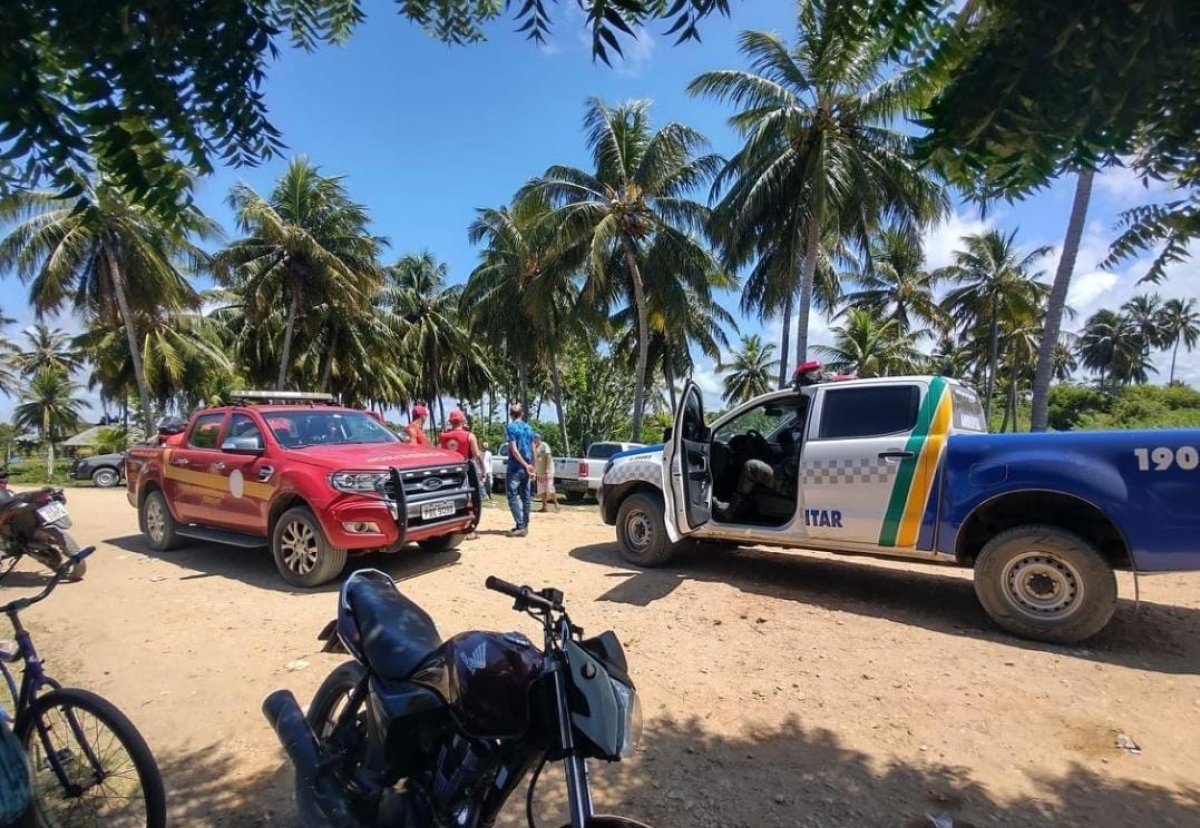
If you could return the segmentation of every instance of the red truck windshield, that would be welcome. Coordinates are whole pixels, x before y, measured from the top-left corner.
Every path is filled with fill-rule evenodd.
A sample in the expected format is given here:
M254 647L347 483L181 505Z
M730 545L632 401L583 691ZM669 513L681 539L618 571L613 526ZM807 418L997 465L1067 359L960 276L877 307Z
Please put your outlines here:
M397 437L374 419L363 412L298 410L294 412L284 412L272 413L265 416L267 424L281 445L288 448L300 448L316 445L399 443Z

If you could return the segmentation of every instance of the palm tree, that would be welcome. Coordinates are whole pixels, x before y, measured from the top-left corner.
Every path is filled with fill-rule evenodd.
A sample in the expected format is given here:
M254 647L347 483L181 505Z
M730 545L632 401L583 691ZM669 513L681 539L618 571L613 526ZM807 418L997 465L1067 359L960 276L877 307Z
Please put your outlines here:
M15 365L20 351L3 332L4 328L16 322L14 318L7 317L0 308L0 393L7 397L12 395L18 386L18 371Z
M885 228L872 239L866 268L842 275L842 280L854 283L858 289L845 295L843 301L847 308L864 307L882 318L895 320L901 333L907 333L919 326L914 335L919 339L945 327L945 315L934 295L942 274L928 272L924 267L925 258L920 239L901 229Z
M76 398L80 387L70 379L68 375L50 368L41 368L34 374L22 392L13 415L14 425L29 429L36 429L47 446L47 482L52 478L54 463L54 443L63 437L64 432L77 428L81 417L80 409L87 406L86 402Z
M243 182L234 186L227 199L242 237L214 256L214 268L219 281L244 297L246 316L253 326L266 319L281 305L287 308L279 347L277 389L286 387L298 317L303 306L334 305L342 312L369 314L371 302L383 279L376 260L387 241L368 232L369 217L365 208L350 199L341 177L325 177L303 156L293 159L266 200ZM312 313L301 324L311 333L320 329L327 319Z
M637 321L638 334L632 436L634 442L640 439L644 406L650 336L647 298L640 257L651 243L673 260L685 261L708 256L697 238L709 221L709 210L689 198L690 193L710 180L722 163L717 155L696 155L707 148L708 142L698 131L674 122L654 131L649 120L649 101L634 101L615 107L591 98L584 120L587 146L592 156L594 172L555 165L525 187L525 192L541 193L555 209L552 222L567 245L587 251L588 283L583 295L586 301L612 296L622 264Z
M145 422L151 421L150 396L138 348L137 311L194 307L199 299L183 273L203 267L206 257L191 241L215 238L218 234L217 225L194 209L180 211L170 226L140 205L129 202L114 183L101 178L77 198L61 199L50 193L26 192L0 202L0 224L9 226L9 233L0 243L0 271L13 270L30 288L30 301L39 314L59 310L70 298L77 310L97 315L109 327L124 326L129 341L133 372Z
M502 355L515 362L517 397L527 408L530 402L528 389L531 374L543 366L548 369L560 424L568 422L558 357L560 336L573 322L581 323L583 310L578 303L578 288L575 277L580 261L579 251L563 251L554 236L549 203L540 193L529 193L515 199L510 207L480 209L468 232L471 243L483 245L477 266L472 272L462 294L463 314L494 356ZM570 453L569 442L564 442L564 451Z
M1144 336L1131 317L1103 308L1087 319L1078 342L1081 360L1085 367L1099 372L1099 381L1102 387L1107 380L1124 384L1147 381L1149 373L1155 370L1148 362Z
M1168 384L1173 386L1174 382L1177 352L1181 343L1186 351L1191 352L1200 340L1200 311L1197 307L1197 300L1193 298L1168 300L1163 306L1158 324L1162 334L1163 347L1171 347L1172 353Z
M873 377L913 373L922 362L922 356L916 347L913 335L902 332L896 319L880 319L867 309L854 307L845 314L846 324L830 328L834 338L834 346L814 345L814 350L824 359L832 370L853 373L861 377Z
M1147 353L1152 349L1165 348L1166 344L1161 327L1162 317L1162 300L1158 294L1139 294L1124 303L1121 307L1121 311L1130 321L1141 336Z
M472 396L486 387L490 380L483 352L471 339L459 316L460 287L446 287L447 265L438 262L430 252L406 255L386 270L388 280L380 299L388 326L397 338L401 356L412 363L421 382L417 389L431 405L438 404L441 422L445 422L443 393L452 392L457 396ZM443 382L444 377L454 377L453 387L448 388Z
M730 362L718 365L718 370L724 374L722 399L728 404L744 403L771 390L771 380L777 361L771 357L776 347L772 344L763 344L759 335L755 334L742 337L740 351L735 351Z
M82 363L79 352L72 342L70 335L60 329L52 329L42 323L38 323L25 330L24 335L27 346L16 355L15 364L23 373L31 374L43 367L52 369L68 375L79 368Z
M1080 245L1094 178L1094 170L1084 168L1078 174L1067 231L1055 276L1048 298L1039 345L1032 390L1031 431L1045 431L1048 425L1050 383L1057 369L1062 319Z
M146 383L152 398L165 408L173 399L182 398L192 402L204 401L192 392L211 384L218 376L230 374L235 370L223 347L219 325L215 320L194 312L160 312L154 313L144 312L136 315L139 340L138 349L146 375ZM111 328L99 323L94 323L73 342L82 351L89 354L92 372L88 380L88 388L101 388L105 399L122 399L134 384L129 368L131 364L128 337L122 327Z
M888 33L866 24L866 15L845 14L844 4L805 0L800 7L796 44L790 49L776 34L750 31L740 35L741 50L750 62L750 69L707 72L693 81L688 91L730 102L742 109L729 120L746 142L720 173L714 191L725 194L714 212L712 227L732 271L765 254L777 260L769 272L783 284L767 295L797 298L796 361L807 357L809 309L824 235L867 252L871 234L885 221L910 231L947 211L947 196L911 159L911 138L899 129L901 121L920 104L918 88L905 74L884 77L891 65Z
M944 297L943 305L950 316L963 332L986 333L987 348L985 393L983 403L985 414L990 415L1000 354L1000 338L1006 319L1013 320L1036 314L1049 288L1029 272L1035 262L1049 252L1049 247L1040 247L1023 256L1015 244L1016 230L1006 236L1001 231L993 229L980 234L969 235L960 239L965 249L954 252L954 264L940 270L937 275L959 284Z

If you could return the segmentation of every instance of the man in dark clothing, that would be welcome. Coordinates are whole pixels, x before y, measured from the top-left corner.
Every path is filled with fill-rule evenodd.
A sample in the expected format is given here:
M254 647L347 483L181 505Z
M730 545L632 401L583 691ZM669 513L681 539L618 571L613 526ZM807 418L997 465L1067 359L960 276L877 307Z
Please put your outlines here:
M744 506L752 501L755 488L760 487L783 497L795 498L798 491L800 452L794 452L773 466L761 460L755 459L747 460L741 469L735 491L727 504L713 498L713 507L718 516L727 521L734 521L740 517Z

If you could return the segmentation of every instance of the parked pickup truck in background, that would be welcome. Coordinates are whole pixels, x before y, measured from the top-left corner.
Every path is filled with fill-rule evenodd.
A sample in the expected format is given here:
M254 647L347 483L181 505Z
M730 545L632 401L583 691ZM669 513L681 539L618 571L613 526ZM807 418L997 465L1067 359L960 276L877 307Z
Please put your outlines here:
M843 381L775 392L759 397L707 425L698 388L690 385L683 395L667 444L615 455L604 474L600 500L604 521L615 526L622 557L643 567L665 564L683 538L916 559L974 567L975 592L987 613L1001 626L1019 636L1062 643L1079 642L1099 632L1110 620L1118 598L1114 570L1155 571L1200 570L1200 430L988 434L976 394L960 383L943 377L918 376ZM744 464L753 458L775 466L791 461L796 472L794 496L757 485L736 516L712 507L730 500Z
M556 488L560 493L564 493L569 501L578 502L588 495L598 495L604 467L608 459L617 453L640 447L640 443L606 442L591 443L584 458L555 458L555 480Z
M367 413L332 405L330 396L272 392L243 392L239 404L202 410L193 415L178 445L131 447L127 463L127 497L138 510L140 527L153 550L168 550L185 537L251 547L270 546L281 576L293 585L313 587L339 577L349 554L378 550L395 552L410 541L433 553L454 549L476 524L480 508L476 469L458 454L433 447L405 444Z
M615 442L597 442L590 445L585 458L554 458L556 491L565 495L569 502L579 502L587 495L597 495L599 491L605 462L616 453L640 447L641 443ZM505 486L508 446L505 442L493 457L492 472L494 491L503 491Z

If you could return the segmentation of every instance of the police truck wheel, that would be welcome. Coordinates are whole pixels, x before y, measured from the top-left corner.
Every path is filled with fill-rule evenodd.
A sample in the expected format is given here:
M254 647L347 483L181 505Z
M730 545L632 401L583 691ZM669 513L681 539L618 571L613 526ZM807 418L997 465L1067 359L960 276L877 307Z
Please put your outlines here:
M1104 628L1114 613L1118 596L1116 579L1112 568L1095 547L1074 533L1050 525L1031 525L1013 528L999 534L984 546L975 564L974 585L976 593L985 610L1001 627L1020 637L1055 643L1071 644L1090 638Z
M301 506L285 511L276 523L272 535L272 549L278 570L286 581L294 585L309 588L318 586L334 579L340 575L346 564L347 550L334 547L328 542L318 521L309 509Z
M673 555L674 547L667 535L663 515L664 505L662 499L642 493L630 495L622 504L618 511L616 525L620 554L625 560L638 566L650 568L666 564Z

